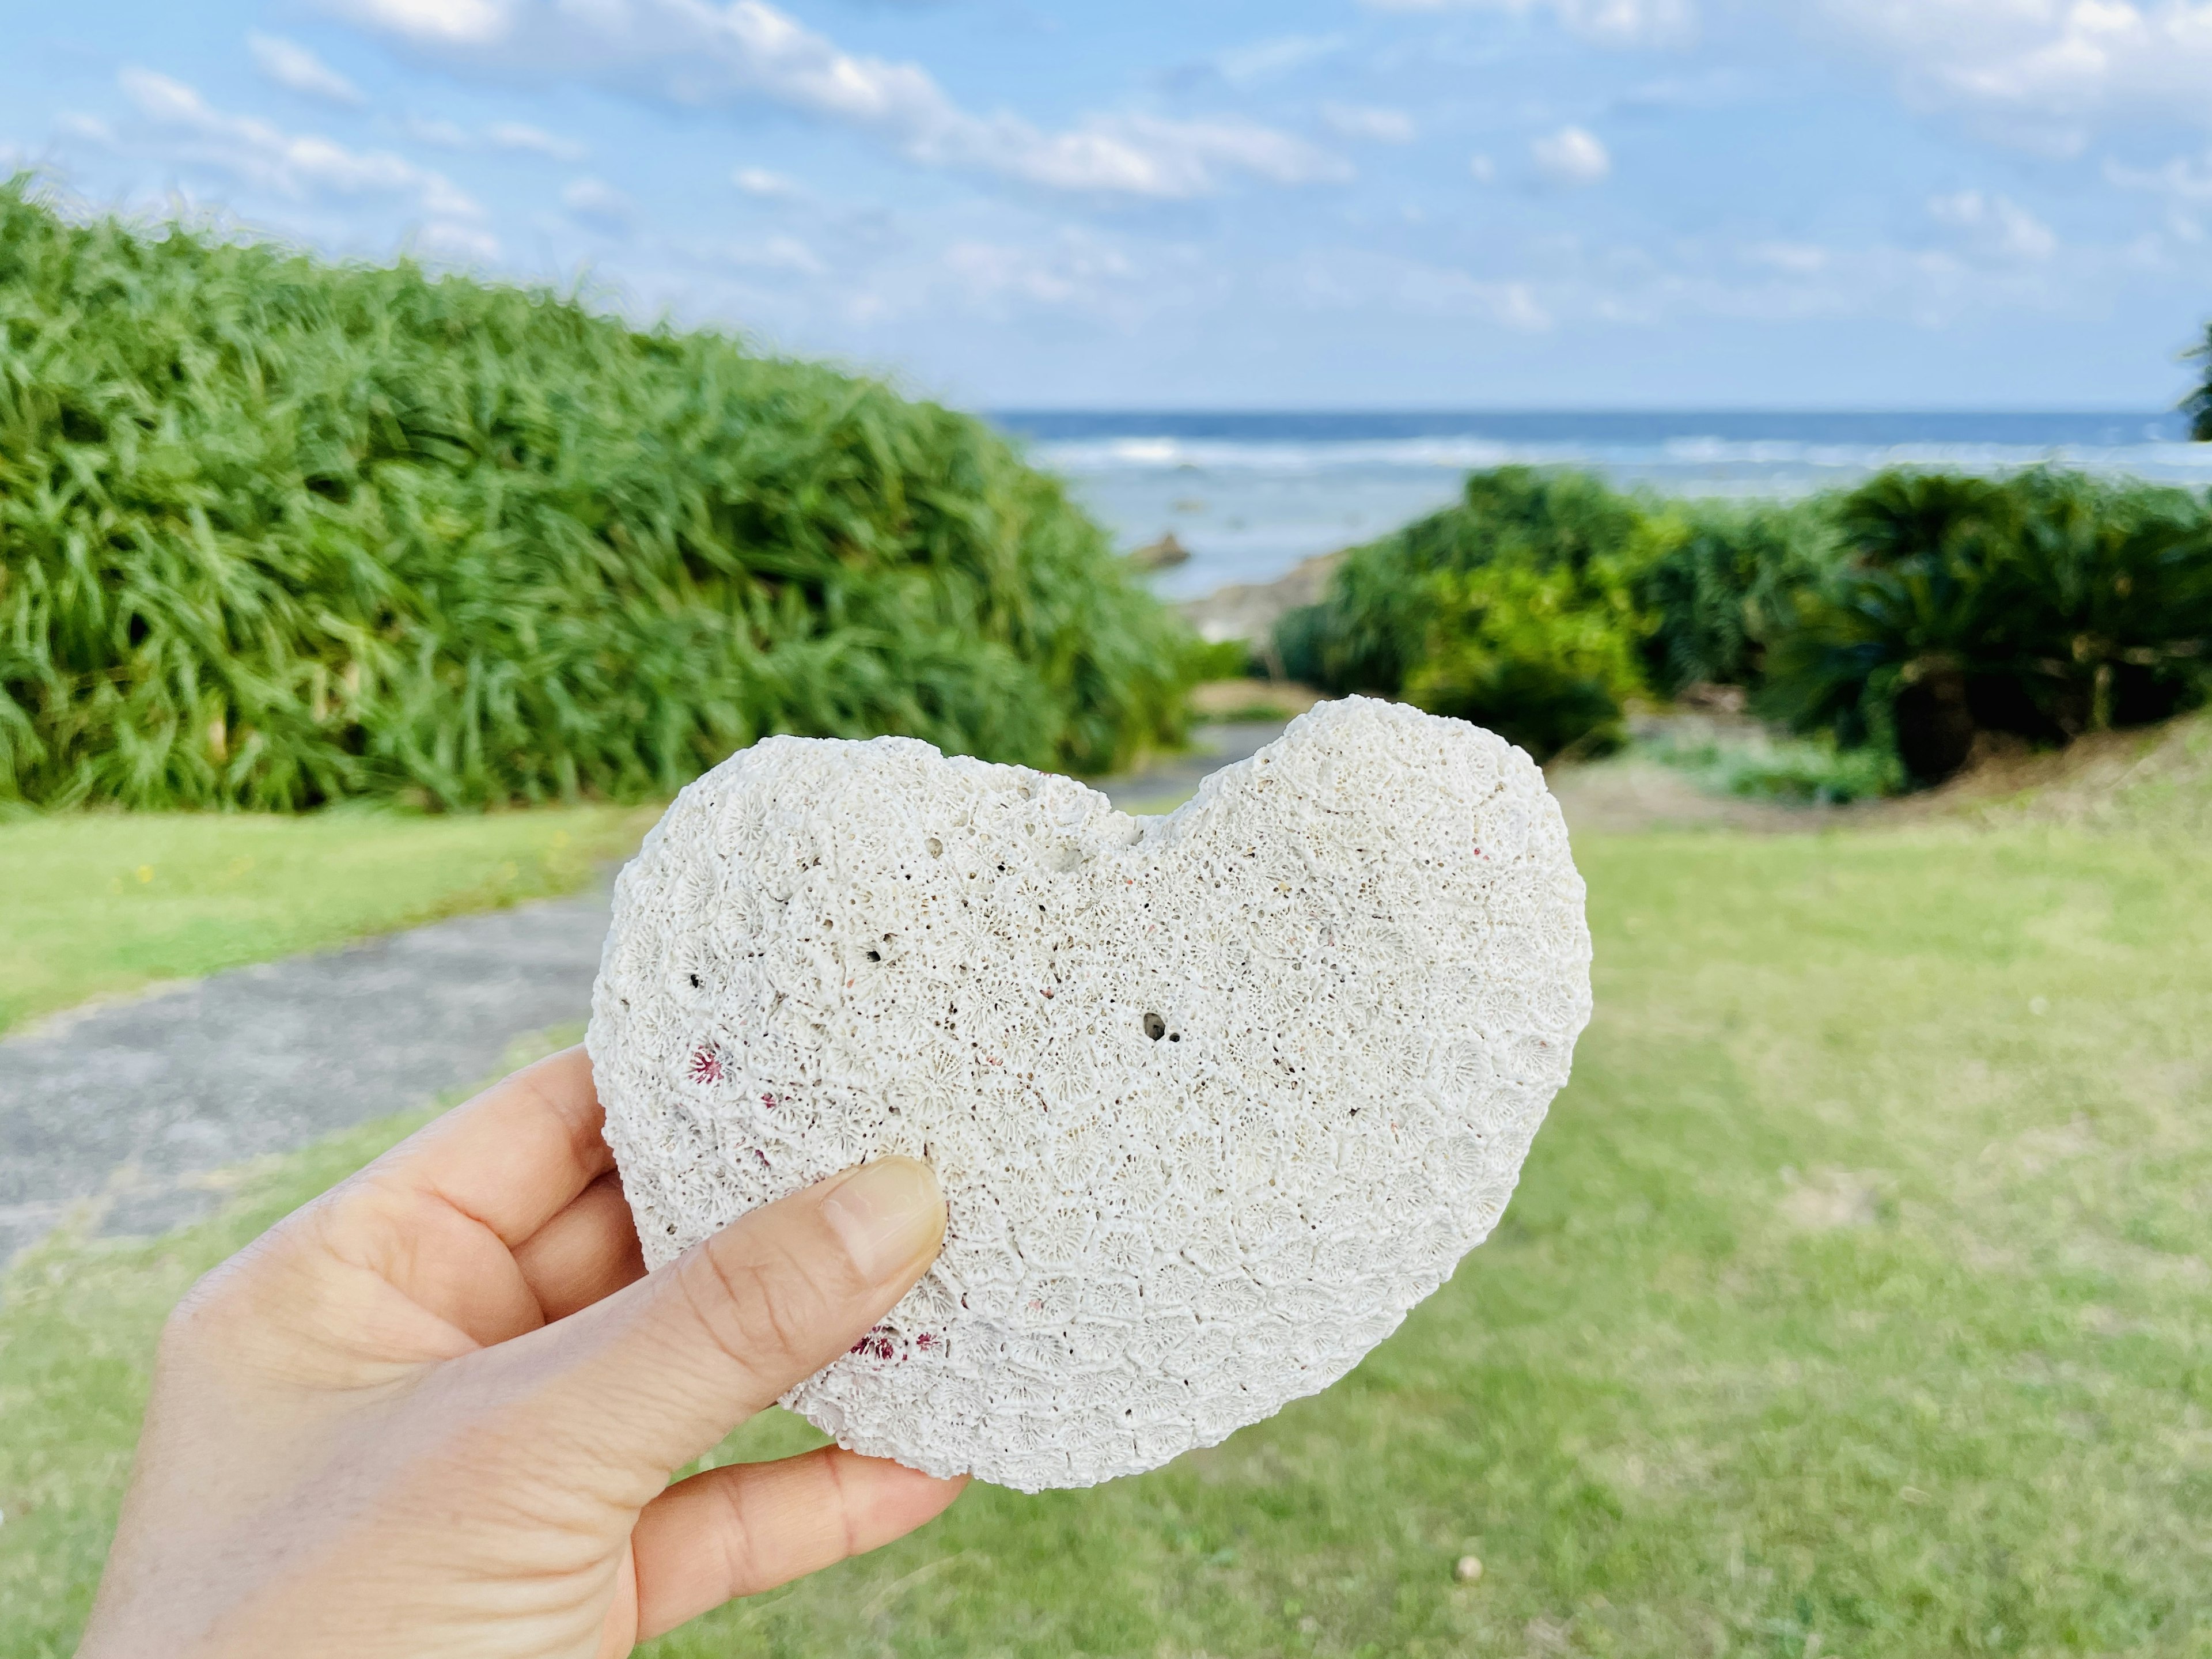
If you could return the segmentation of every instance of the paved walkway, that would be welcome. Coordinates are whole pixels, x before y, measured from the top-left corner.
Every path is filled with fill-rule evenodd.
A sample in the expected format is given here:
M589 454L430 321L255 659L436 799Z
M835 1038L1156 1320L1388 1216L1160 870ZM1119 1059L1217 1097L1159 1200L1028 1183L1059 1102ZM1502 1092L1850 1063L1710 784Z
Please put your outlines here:
M198 1218L220 1201L209 1175L259 1156L294 1150L350 1126L407 1109L490 1074L518 1036L585 1018L609 914L605 891L444 922L319 954L227 972L187 985L64 1015L0 1042L0 1266L82 1206L107 1235L155 1235ZM1245 757L1280 732L1279 724L1201 726L1193 752L1105 787L1119 806L1156 811L1188 795L1210 770Z
M1197 726L1191 730L1190 748L1183 754L1164 757L1137 774L1098 781L1097 785L1121 811L1137 812L1167 811L1190 795L1210 773L1247 758L1282 734L1286 722L1227 722Z
M419 1105L489 1074L518 1036L585 1018L608 916L601 892L447 921L319 954L224 973L141 999L79 1010L0 1042L0 1266L81 1206L90 1204L102 1232L156 1235L198 1217L219 1200L204 1176L258 1156L296 1149L344 1127Z

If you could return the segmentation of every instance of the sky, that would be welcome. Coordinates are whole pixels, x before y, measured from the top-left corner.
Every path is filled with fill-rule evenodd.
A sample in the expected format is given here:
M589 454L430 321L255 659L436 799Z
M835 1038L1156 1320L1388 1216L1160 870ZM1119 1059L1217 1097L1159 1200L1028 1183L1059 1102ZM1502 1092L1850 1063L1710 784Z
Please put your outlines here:
M736 328L766 349L832 357L958 403L1000 408L2164 409L2190 387L2179 355L2212 321L2212 0L83 0L67 7L0 0L0 164L37 167L82 208L209 220L349 257L394 257L555 285L637 317Z

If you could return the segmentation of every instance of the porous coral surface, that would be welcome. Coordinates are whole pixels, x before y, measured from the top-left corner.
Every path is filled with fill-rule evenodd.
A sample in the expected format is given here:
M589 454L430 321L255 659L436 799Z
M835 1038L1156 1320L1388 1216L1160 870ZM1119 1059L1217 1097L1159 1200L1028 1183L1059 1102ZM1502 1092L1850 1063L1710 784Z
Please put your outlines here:
M949 1207L940 1259L877 1329L784 1401L844 1445L944 1476L963 1472L1027 1491L1085 1485L1154 1467L1329 1385L1386 1336L1494 1226L1590 1011L1589 933L1563 820L1530 759L1485 730L1357 697L1320 706L1253 759L1217 774L1172 817L1133 820L1078 781L941 755L921 741L768 739L685 789L621 877L588 1036L608 1131L650 1266L659 1266L749 1210L872 1157L902 1152L935 1167Z

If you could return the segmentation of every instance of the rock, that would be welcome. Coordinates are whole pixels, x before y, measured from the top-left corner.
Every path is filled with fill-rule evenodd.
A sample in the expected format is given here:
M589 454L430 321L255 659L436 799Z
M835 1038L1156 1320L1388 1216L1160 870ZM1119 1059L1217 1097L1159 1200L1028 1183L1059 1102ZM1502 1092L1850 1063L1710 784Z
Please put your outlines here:
M1455 1568L1455 1577L1459 1583L1465 1584L1474 1583L1481 1578L1484 1570L1482 1562L1475 1556L1469 1554L1459 1558Z
M1188 562L1193 555L1170 531L1155 542L1133 550L1128 556L1140 569L1155 570L1170 568Z
M1280 578L1271 583L1231 585L1178 607L1184 617L1207 641L1243 638L1265 649L1271 648L1271 637L1276 622L1289 611L1320 601L1343 554L1331 553L1305 559Z

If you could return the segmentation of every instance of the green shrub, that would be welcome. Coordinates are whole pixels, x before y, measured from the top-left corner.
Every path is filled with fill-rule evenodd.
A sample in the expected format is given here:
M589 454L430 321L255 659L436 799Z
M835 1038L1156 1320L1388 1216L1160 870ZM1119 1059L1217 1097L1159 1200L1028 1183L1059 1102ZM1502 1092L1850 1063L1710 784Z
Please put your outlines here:
M1230 639L1215 641L1200 640L1192 646L1187 660L1188 675L1194 683L1244 678L1252 676L1257 668L1250 642L1243 639Z
M1641 687L1637 659L1647 630L1634 601L1633 583L1675 528L1592 477L1575 472L1510 467L1470 475L1459 503L1350 553L1338 568L1325 600L1283 617L1274 641L1287 673L1328 690L1405 696L1433 710L1477 720L1545 757L1571 745L1601 746L1615 737L1623 700Z
M1765 704L1803 728L1827 726L1845 742L1892 745L1916 781L1938 781L1965 763L1979 731L2013 732L2039 742L2059 742L2086 731L2164 718L2212 690L2212 503L2185 491L2038 470L2004 481L1905 472L1885 473L1836 501L1831 509L1850 560L1831 580L1800 592L1796 618L1771 653Z
M719 334L637 331L551 295L396 268L335 267L268 246L64 221L17 182L0 189L0 800L300 808L353 795L396 795L450 807L560 797L659 795L767 732L858 736L894 731L993 758L1098 769L1177 730L1189 636L1111 555L1103 533L978 422L818 366L759 357Z
M1439 574L1428 586L1432 608L1431 647L1403 687L1407 699L1431 712L1469 720L1504 734L1541 758L1571 749L1586 755L1618 746L1623 704L1643 689L1636 650L1639 629L1625 583L1605 584L1562 568L1541 569L1501 561L1468 571Z
M1666 538L1666 550L1638 576L1638 599L1652 621L1644 652L1647 673L1654 688L1670 696L1698 683L1755 687L1762 681L1765 651L1794 619L1796 595L1832 569L1837 558L1833 528L1820 503L1740 503L1716 501L1686 502L1670 510L1681 520L1680 533Z
M1747 737L1716 735L1691 739L1675 737L1638 738L1637 750L1685 772L1717 792L1748 798L1802 804L1840 805L1896 793L1903 786L1902 769L1893 754L1875 747L1844 748L1826 732L1807 738L1776 738L1759 732Z

